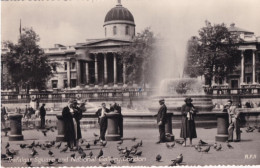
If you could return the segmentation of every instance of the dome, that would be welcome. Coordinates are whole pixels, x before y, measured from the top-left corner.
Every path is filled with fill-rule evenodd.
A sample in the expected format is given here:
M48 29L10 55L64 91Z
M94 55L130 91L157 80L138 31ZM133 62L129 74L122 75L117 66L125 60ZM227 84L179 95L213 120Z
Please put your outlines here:
M117 21L122 22L122 21L130 24L135 25L134 22L134 18L130 11L126 8L124 8L119 2L119 4L115 6L117 7L112 8L106 15L104 22L105 22L104 25L111 23L109 22L113 22Z

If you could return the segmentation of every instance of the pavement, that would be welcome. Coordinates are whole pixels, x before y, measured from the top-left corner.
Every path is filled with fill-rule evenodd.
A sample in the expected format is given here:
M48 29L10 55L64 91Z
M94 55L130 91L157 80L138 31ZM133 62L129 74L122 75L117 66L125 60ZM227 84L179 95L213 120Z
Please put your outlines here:
M81 145L87 155L91 150L94 154L92 158L80 159L80 156L77 152L69 151L60 154L60 150L64 148L65 143L63 143L60 149L53 147L50 148L54 154L54 158L48 155L48 149L44 150L38 147L35 147L39 154L34 157L29 155L32 151L28 148L22 149L18 146L23 143L30 144L33 142L42 144L56 139L57 131L51 132L52 131L47 132L47 136L44 136L41 131L33 130L23 130L24 141L9 141L7 137L4 136L3 131L1 137L2 141L1 150L2 154L5 154L5 147L7 142L11 143L9 149L17 150L18 154L11 161L2 160L1 165L4 167L27 167L26 162L30 156L33 167L49 167L47 162L51 159L59 158L63 163L60 164L56 163L50 166L60 167L65 166L100 166L103 164L108 164L112 156L117 163L111 166L166 166L170 164L172 159L175 159L180 153L184 157L182 165L199 165L203 166L208 165L260 165L260 142L260 133L256 130L251 133L246 133L245 128L241 128L243 132L241 136L242 140L239 142L233 142L229 143L235 148L231 149L228 148L226 143L222 142L217 142L218 145L222 144L222 151L217 151L212 147L208 153L199 152L194 149L194 147L184 147L178 144L175 145L172 149L168 149L165 143L159 144L154 144L158 139L159 134L158 129L129 128L124 130L124 140L122 145L120 146L129 148L142 140L143 144L142 146L138 148L138 151L142 151L142 155L138 157L134 156L134 162L130 163L125 159L122 158L117 150L118 141L108 141L106 146L103 149L104 154L100 159L96 158L101 148L99 144L93 146L94 133L99 134L99 130L96 128L84 128L82 131L83 139L88 140ZM193 145L197 145L200 139L210 144L215 144L215 135L218 133L216 128L207 129L201 128L197 128L197 132L198 138L193 140ZM180 129L172 129L176 139L179 139ZM157 162L155 158L159 153L162 157L161 161ZM74 153L76 153L76 159L74 160L69 156ZM91 145L90 149L86 149L87 142ZM135 141L130 139L136 137ZM58 143L56 141L55 147Z

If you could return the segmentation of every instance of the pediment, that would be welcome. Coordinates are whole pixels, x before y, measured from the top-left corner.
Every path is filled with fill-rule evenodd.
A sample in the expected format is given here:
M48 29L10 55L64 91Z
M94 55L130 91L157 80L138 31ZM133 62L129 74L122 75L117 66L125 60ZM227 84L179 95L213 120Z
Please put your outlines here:
M117 46L128 45L132 42L127 40L113 39L102 39L100 40L88 42L80 46L83 47L104 47Z

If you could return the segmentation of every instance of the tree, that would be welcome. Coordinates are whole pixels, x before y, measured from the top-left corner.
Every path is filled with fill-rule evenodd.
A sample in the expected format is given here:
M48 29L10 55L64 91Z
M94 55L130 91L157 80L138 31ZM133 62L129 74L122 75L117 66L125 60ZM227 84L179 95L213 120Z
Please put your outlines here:
M5 41L4 44L10 51L3 56L7 66L8 72L11 77L12 81L17 88L22 86L26 86L27 94L30 88L36 88L39 90L44 89L46 82L52 74L52 67L53 65L49 62L47 57L37 43L38 43L40 39L38 35L34 31L31 27L31 29L27 28L23 28L22 34L21 34L17 44L13 44L13 43L9 41Z
M121 63L126 63L126 69L128 77L128 80L131 81L144 84L145 88L145 84L151 81L151 70L153 66L154 56L154 48L155 40L154 35L150 28L146 28L145 30L135 36L132 42L129 46L126 46L122 47L121 53L122 57Z
M199 31L199 37L193 37L193 39L189 41L188 48L188 60L187 67L185 69L188 74L193 77L204 75L209 85L211 85L211 81L214 75L218 79L226 77L226 75L234 70L240 61L241 57L238 48L239 37L235 34L231 34L228 30L224 23L212 25L209 21L206 21L206 26L201 28Z

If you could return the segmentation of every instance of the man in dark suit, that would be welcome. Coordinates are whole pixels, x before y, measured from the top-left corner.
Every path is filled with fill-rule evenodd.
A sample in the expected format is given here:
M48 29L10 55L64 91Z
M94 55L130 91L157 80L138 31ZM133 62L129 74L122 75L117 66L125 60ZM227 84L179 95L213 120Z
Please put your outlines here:
M115 102L114 105L113 104L110 108L110 111L113 111L119 114L118 118L118 122L119 132L121 139L123 136L123 116L121 112L121 106Z
M45 126L45 117L46 115L45 104L42 104L41 108L40 106L40 112L41 124L41 128L44 128Z
M101 142L105 140L105 135L107 128L107 119L106 114L110 111L108 110L110 109L106 108L106 104L104 103L101 104L102 107L99 109L98 110L96 113L96 114L98 117L98 122L100 126L100 140Z
M167 108L165 104L165 100L164 99L160 99L159 101L160 107L158 111L157 118L157 124L159 127L160 139L157 143L156 141L157 144L164 142L166 142L165 135L165 130L166 118Z

